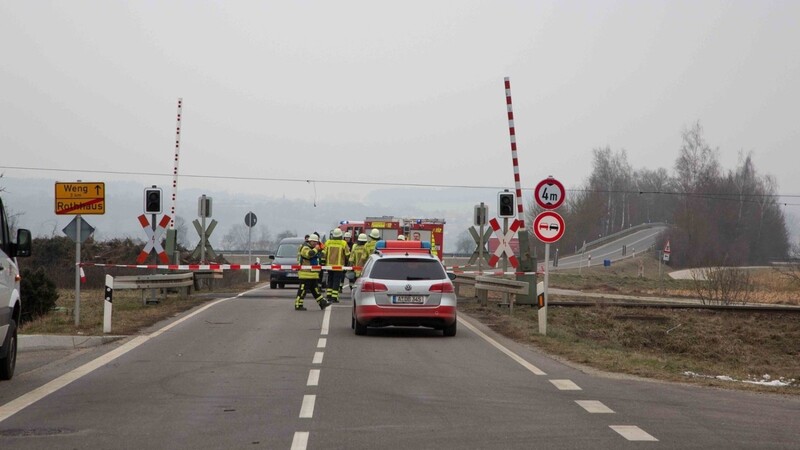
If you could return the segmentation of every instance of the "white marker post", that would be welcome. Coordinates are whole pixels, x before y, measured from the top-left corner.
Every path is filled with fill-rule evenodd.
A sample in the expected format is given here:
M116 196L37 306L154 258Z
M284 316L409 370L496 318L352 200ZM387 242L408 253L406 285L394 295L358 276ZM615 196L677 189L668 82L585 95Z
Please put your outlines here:
M255 283L259 283L260 281L260 266L261 262L260 261L260 257L256 257L256 263L259 269L255 270Z
M111 333L112 302L113 292L113 283L114 281L112 276L107 274L105 280L104 314L103 327L103 333Z

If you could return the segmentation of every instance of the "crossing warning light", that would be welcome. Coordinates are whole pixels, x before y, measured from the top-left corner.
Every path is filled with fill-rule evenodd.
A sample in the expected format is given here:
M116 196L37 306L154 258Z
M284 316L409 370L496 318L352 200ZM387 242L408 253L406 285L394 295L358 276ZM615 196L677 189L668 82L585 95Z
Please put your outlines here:
M145 189L144 194L144 213L149 214L162 214L162 192L161 188L154 186L153 187Z
M510 192L499 192L498 195L498 213L499 217L504 218L510 218L515 217L514 205L515 201L515 194Z

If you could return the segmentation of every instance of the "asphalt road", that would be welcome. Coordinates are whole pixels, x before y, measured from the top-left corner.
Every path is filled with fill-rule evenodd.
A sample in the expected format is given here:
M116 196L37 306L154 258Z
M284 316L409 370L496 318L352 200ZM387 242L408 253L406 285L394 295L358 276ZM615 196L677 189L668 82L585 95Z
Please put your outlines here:
M539 448L609 449L628 448L796 448L800 439L800 399L637 380L582 371L498 336L462 315L457 337L445 339L440 332L422 329L371 329L368 336L355 336L350 327L350 306L337 304L323 313L308 300L309 311L293 312L291 291L262 289L217 302L162 324L142 335L91 349L56 352L25 352L19 354L18 375L10 382L0 383L0 448L267 448L271 449L482 448L522 449Z
M656 244L656 240L659 234L663 232L666 228L665 226L655 226L652 228L647 228L636 232L587 251L583 254L572 255L559 258L557 269L573 269L581 266L586 267L589 263L593 266L602 265L604 260L617 261L626 257L630 257L637 252L642 252ZM623 246L626 246L626 254L623 256ZM555 250L551 248L551 260L554 256L553 253Z

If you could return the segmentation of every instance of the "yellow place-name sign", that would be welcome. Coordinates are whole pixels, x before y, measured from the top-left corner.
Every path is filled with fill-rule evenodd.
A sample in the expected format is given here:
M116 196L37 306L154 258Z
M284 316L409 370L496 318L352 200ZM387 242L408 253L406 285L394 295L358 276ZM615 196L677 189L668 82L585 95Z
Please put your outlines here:
M104 182L55 182L55 212L57 215L78 214L93 214L97 215L105 213L105 186Z

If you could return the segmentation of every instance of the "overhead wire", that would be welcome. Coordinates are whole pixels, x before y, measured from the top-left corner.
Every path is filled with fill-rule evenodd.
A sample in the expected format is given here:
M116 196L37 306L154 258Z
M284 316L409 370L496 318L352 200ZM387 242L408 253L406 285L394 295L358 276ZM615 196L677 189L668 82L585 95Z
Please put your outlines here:
M480 189L508 189L509 186L452 184L442 183L411 183L407 182L335 180L321 179L309 179L274 177L262 177L196 174L181 174L180 177L202 179L273 182L289 182L313 184L316 199L316 183L342 185L383 186L438 188ZM750 198L800 198L800 194L756 194L724 193L692 192L662 191L628 190L602 190L574 188L565 190L569 192L581 192L615 194L645 194L686 196L718 200L758 202ZM31 167L20 166L0 166L0 169L70 173L84 173L114 175L127 175L165 177L173 177L171 173L125 171L82 169ZM777 204L787 206L800 206L798 203L776 202ZM526 191L533 191L535 188L521 188Z

